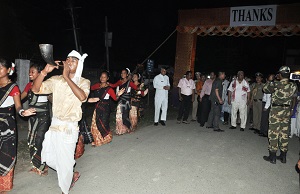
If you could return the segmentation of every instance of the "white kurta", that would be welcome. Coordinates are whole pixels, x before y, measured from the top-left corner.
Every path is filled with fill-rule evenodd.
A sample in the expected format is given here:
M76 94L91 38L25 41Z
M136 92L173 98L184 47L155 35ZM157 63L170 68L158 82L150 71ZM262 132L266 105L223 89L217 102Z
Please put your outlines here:
M228 90L232 92L231 101L232 108L231 111L231 125L235 127L238 125L236 124L237 118L237 113L239 110L240 115L241 123L240 127L245 129L247 120L247 96L250 91L250 87L247 81L245 80L243 80L240 84L237 80L235 81L236 80L232 81L228 89ZM234 88L234 84L235 82L236 86Z
M158 122L159 120L160 110L162 110L161 116L160 120L165 121L166 121L167 112L168 106L168 90L163 89L164 86L170 86L169 79L169 78L167 75L163 76L164 75L160 74L156 76L155 77L153 81L153 85L156 90L155 97L155 115L154 122Z

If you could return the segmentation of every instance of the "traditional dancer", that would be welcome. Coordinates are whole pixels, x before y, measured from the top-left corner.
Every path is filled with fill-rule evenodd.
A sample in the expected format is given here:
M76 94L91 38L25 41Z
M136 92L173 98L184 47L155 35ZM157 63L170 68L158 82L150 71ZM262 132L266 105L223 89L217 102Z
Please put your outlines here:
M125 90L125 88L122 89L118 91L117 96L114 91L108 84L109 75L107 71L105 71L101 73L100 82L95 84L91 87L92 92L93 90L93 98L88 98L88 102L92 103L96 103L95 108L92 119L92 123L91 132L93 136L94 142L92 142L93 147L94 146L100 146L107 143L111 142L113 136L112 135L109 124L111 106L110 108L110 97L116 101L119 97L119 96L123 94Z
M30 117L28 121L29 125L29 128L27 141L29 148L30 156L32 167L30 171L39 175L48 175L48 167L41 163L41 157L42 143L44 139L45 134L49 128L50 124L50 120L48 100L48 95L38 95L34 94L31 90L32 85L41 72L42 68L39 64L32 64L30 68L29 74L30 82L26 86L24 90L21 95L21 99L28 98L29 108L36 108L36 115Z
M131 93L131 109L129 115L130 120L132 127L132 131L135 131L137 128L138 119L139 115L139 110L141 98L146 95L147 95L148 91L148 89L144 90L144 84L139 82L140 78L140 74L138 73L134 73L132 78L133 82L138 88L137 90L133 90Z
M121 80L120 80L114 84L109 85L113 88L117 88L117 92L118 91L124 88L125 88L125 92L119 98L116 115L116 133L117 135L121 135L131 131L131 124L129 118L129 112L131 108L130 102L131 98L131 88L132 88L137 91L138 87L132 82L131 81L130 70L127 68L121 71Z
M6 60L0 57L0 193L3 194L11 190L13 186L13 182L14 168L16 159L17 147L16 131L15 110L19 113L20 116L29 116L35 114L35 109L31 108L27 110L23 110L21 104L19 87L9 79L9 75L12 75L14 71L14 64L10 63Z
M47 80L43 81L46 75L51 72L56 68L60 67L47 64L35 81L32 87L32 91L38 94L48 94L52 93L53 97L52 111L53 113L50 129L46 132L41 155L42 162L46 162L47 165L57 171L59 185L63 193L68 193L70 188L73 186L80 176L78 172L73 173L75 163L74 154L79 132L78 127L78 121L81 120L82 114L81 103L86 101L90 90L90 81L81 77L84 59L86 58L87 54L80 55L78 52L73 50L63 62L64 67L63 71L63 75L57 76L53 76Z

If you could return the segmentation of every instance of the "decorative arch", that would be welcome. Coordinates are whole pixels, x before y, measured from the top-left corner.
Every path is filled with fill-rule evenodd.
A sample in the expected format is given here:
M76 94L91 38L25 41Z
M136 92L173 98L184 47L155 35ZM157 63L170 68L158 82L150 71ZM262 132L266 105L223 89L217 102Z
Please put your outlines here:
M191 70L194 74L194 70L197 36L231 36L238 37L240 36L257 38L260 37L285 36L300 36L300 4L289 4L287 5L280 5L276 6L277 9L276 14L276 21L275 25L269 26L230 26L230 7L222 8L206 9L184 10L179 10L177 33L177 39L175 63L174 86L176 86L179 80L186 71Z

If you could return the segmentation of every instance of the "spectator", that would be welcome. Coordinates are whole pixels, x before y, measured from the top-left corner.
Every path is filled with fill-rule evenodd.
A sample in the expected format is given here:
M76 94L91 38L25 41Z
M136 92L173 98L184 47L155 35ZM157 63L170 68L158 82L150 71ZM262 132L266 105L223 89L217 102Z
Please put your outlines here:
M244 72L240 70L237 74L237 79L232 81L228 89L229 93L228 99L228 103L232 105L231 116L231 125L230 129L236 129L237 125L236 120L237 122L237 113L239 110L239 113L241 121L240 131L244 131L245 127L246 127L247 117L247 107L249 103L250 97L250 88L248 83L244 78Z
M195 84L193 80L190 78L192 78L192 74L191 71L187 71L185 75L186 75L186 77L181 79L178 84L179 91L178 89L179 96L179 100L181 101L178 115L177 120L177 124L181 123L181 119L183 118L182 123L189 124L189 123L187 120L190 112L190 108L195 98Z

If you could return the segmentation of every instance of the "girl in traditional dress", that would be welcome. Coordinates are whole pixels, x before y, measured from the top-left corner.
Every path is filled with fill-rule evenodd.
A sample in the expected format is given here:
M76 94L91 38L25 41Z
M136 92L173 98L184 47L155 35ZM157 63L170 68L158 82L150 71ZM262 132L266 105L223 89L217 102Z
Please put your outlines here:
M125 90L125 88L122 89L118 91L117 96L114 91L109 85L107 82L109 78L109 73L105 71L101 73L100 82L93 85L93 86L90 87L94 94L93 98L88 98L88 102L92 103L96 103L95 108L92 119L92 123L91 132L93 136L94 142L92 142L93 147L94 146L100 146L107 143L111 142L112 138L112 135L109 124L110 112L111 109L110 104L110 97L116 101L117 100L119 96L123 94Z
M45 167L45 164L41 164L41 157L42 143L44 139L45 134L49 128L50 124L50 118L48 100L48 95L39 94L35 94L30 90L35 80L41 72L42 68L41 66L36 64L32 64L30 68L29 74L30 82L26 86L24 90L21 95L22 101L26 97L28 97L29 108L36 108L36 115L29 118L29 129L27 141L29 148L30 156L32 167L30 171L39 175L47 175L48 171L48 167Z
M13 185L13 179L14 169L16 158L16 152L17 141L16 136L17 130L16 132L15 110L23 117L28 116L35 114L35 109L31 108L23 111L20 98L20 91L17 85L9 79L9 75L12 75L15 65L0 57L0 193L3 194L12 189Z
M144 84L139 82L140 76L138 73L134 73L132 78L134 85L135 85L139 88L137 90L133 90L131 93L131 109L129 115L130 120L131 124L131 131L135 131L137 127L138 120L139 114L139 110L141 98L146 95L147 95L148 91L148 89L145 90L144 88ZM143 94L142 96L142 92L143 90Z
M128 68L121 70L121 80L120 80L114 84L110 84L111 87L116 88L117 88L117 92L118 91L125 88L125 92L119 98L116 115L116 133L117 135L121 135L131 131L131 124L129 118L129 112L131 108L130 102L131 100L131 88L132 88L137 91L138 87L131 81L130 71Z

